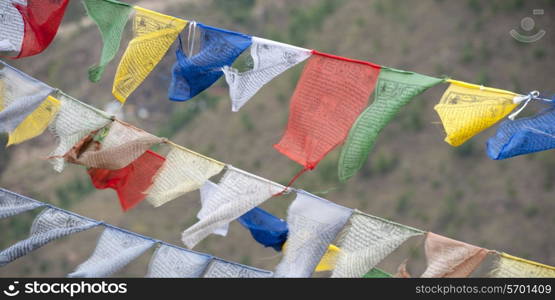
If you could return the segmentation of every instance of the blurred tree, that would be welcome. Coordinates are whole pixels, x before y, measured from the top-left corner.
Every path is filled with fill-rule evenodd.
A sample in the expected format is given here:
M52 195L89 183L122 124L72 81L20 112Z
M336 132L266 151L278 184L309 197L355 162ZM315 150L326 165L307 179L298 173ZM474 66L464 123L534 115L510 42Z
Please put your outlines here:
M243 24L249 20L251 16L251 12L257 0L236 0L232 1L226 0L214 0L215 5L221 10L225 12L233 21L238 23Z

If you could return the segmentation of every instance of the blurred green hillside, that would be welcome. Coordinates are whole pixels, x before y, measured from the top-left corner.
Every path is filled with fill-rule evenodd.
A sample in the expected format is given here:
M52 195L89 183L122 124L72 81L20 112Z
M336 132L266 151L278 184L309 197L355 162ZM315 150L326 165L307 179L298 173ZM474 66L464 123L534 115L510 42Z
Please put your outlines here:
M554 95L553 74L555 67L555 1L496 0L492 1L420 0L287 0L273 1L251 0L145 0L133 2L144 7L187 19L331 53L434 76L443 76L525 93L535 89ZM443 129L433 108L445 89L444 85L434 87L413 101L383 132L363 171L343 185L336 179L339 148L326 157L315 170L304 175L295 185L340 204L480 246L555 265L555 152L549 151L501 161L490 161L485 154L485 142L496 130L491 128L457 149L443 142ZM238 113L232 113L226 84L223 79L195 99L184 103L169 102L166 97L174 59L174 47L123 107L123 117L126 121L197 151L284 184L301 168L272 148L282 135L287 121L289 100L302 69L302 64L287 72L267 85ZM111 190L98 191L93 188L83 167L71 165L60 175L43 159L54 146L53 136L47 133L32 141L0 151L0 186L128 229L180 245L181 232L194 223L200 206L198 192L193 192L157 209L144 202L128 213L121 212L115 192ZM97 29L85 15L80 1L71 1L61 32L44 54L8 63L101 109L112 100L111 85L119 58L110 65L100 83L94 84L87 80L87 68L96 62L100 54L101 40ZM65 276L92 253L100 230L96 229L57 241L1 269L0 276ZM228 237L211 236L194 249L254 266L273 269L281 255L257 244L237 222L233 222ZM425 263L422 240L414 239L385 260L380 266L391 272L406 258L410 256L409 270L415 275L422 273ZM28 213L0 221L0 246L5 247L26 236L34 214ZM535 43L519 43L508 34L511 29L519 30L521 19L532 16L532 9L544 9L544 16L533 16L538 28L547 30L546 36ZM270 199L262 207L285 219L291 196ZM146 273L149 252L116 275L141 277ZM129 23L120 56L131 35ZM138 112L147 110L149 116L141 118ZM163 154L169 149L159 147Z

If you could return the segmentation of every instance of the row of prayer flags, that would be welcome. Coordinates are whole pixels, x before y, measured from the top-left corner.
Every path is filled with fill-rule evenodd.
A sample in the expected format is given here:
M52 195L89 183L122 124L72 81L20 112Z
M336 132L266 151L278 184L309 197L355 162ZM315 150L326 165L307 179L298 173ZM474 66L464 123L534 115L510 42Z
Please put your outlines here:
M332 277L392 277L392 275L374 267L379 263L409 238L425 234L425 252L427 263L427 267L420 277L427 278L450 277L468 277L483 261L488 254L498 255L498 259L493 270L489 275L493 277L555 277L555 268L550 266L522 259L503 253L499 253L445 237L431 232L426 233L417 229L366 214L355 210L348 218L348 225L344 227L341 233L332 233L333 237L326 237L332 240L339 236L338 251L337 258L332 269ZM280 270L286 269L284 277L304 277L302 272L303 268L310 269L314 263L308 261L311 256L302 254L314 253L320 240L326 238L325 231L315 237L312 231L314 227L308 219L301 219L306 227L288 242L305 243L294 256L295 263L286 261L288 248L285 248L286 254L276 270L276 276L280 276ZM302 209L298 203L293 203L289 210L288 222L295 220ZM396 277L410 277L403 263ZM341 215L337 209L333 214L326 209L322 212L328 217ZM307 198L298 198L294 201L305 200ZM313 206L313 212L320 212ZM311 197L311 201L318 198ZM308 241L314 241L312 245Z
M153 240L130 234L120 230L107 227L99 239L97 247L90 258L78 267L76 271L67 276L71 277L106 277L118 271L156 244ZM101 224L84 219L85 225L78 225L79 217L75 215L66 213L61 210L51 208L44 211L36 220L31 231L31 238L19 243L5 252L4 264L9 262L58 238L91 228ZM190 252L186 252L181 249L162 246L154 254L147 277L199 277L200 273L206 266L210 260L209 256ZM0 190L0 218L5 218L40 207L46 205L37 201L33 201L8 191ZM218 267L211 267L207 273L216 273L205 277L251 277L269 273L232 264L219 260L215 262ZM43 224L48 224L43 226L49 228L36 229ZM170 268L171 274L164 274ZM48 234L38 234L44 231Z
M21 58L35 55L45 50L50 44L54 38L57 32L66 10L69 0L44 1L42 0L1 0L0 5L3 21L0 30L0 54L5 56L9 55L15 58Z
M248 278L267 277L310 277L313 271L332 270L332 277L362 277L367 278L410 277L405 264L400 265L398 274L393 275L374 267L409 238L424 234L423 231L343 207L303 191L299 192L288 213L288 221L291 225L291 234L284 248L284 256L274 272L254 268L230 262L204 254L180 248L57 208L0 188L0 218L10 217L23 212L43 207L46 208L35 218L28 238L0 251L0 265L5 265L59 238L100 226L105 227L91 256L67 276L72 277L107 277L117 272L156 245L161 244L152 256L146 277L211 277L215 278L236 277ZM420 277L428 278L447 277L468 277L483 261L488 254L497 255L495 265L489 276L494 277L555 277L555 267L520 258L504 253L489 250L428 232L424 244L427 266ZM322 258L329 244L338 238L340 247L331 246L327 251L336 253Z
M404 105L408 104L414 97L445 80L336 56L213 27L195 22L188 22L182 27L174 28L177 34L170 36L179 40L168 97L175 101L187 101L212 85L223 74L229 86L232 111L237 111L264 85L288 69L308 59L292 98L288 123L284 135L274 148L303 166L303 170L311 170L334 148L344 143L338 165L338 174L341 181L349 179L364 165L381 130L391 121ZM450 85L435 108L442 121L447 135L445 141L454 146L458 146L506 116L518 105L512 100L519 95L511 92L452 80L446 80ZM140 51L127 48L125 56L135 58L120 62L114 86L114 94L122 103L139 84L130 84L129 93L116 92L124 76L131 82L140 83L151 70L140 66ZM232 67L234 60L249 47L253 65L251 69L242 72ZM135 7L136 11L134 23L146 23L144 18L161 18L166 20L166 24L175 18ZM134 75L129 72L119 72L120 68L129 70L132 63L141 75ZM159 56L166 53L169 40L160 44ZM102 2L105 10L107 6L123 6L111 0ZM187 27L185 49L179 33ZM527 146L526 150L553 148L549 146ZM368 97L374 92L374 101L368 106ZM129 13L125 10L121 19L125 19ZM502 156L488 155L493 159L498 159Z
M224 170L225 164L170 143L172 149L167 157L172 157L172 165L166 165L165 158L148 149L152 146L167 141L147 133L133 126L112 118L105 113L89 106L59 91L55 93L56 97L42 95L47 98L41 103L34 96L18 91L14 82L22 82L38 91L55 91L52 89L5 64L2 70L3 103L8 108L15 109L13 103L26 102L42 105L46 103L58 103L59 108L50 125L50 129L59 139L59 145L50 157L57 169L61 169L66 161L86 165L94 185L98 188L111 188L116 190L123 208L127 210L146 198L155 205L160 205L201 187L201 198L203 209L198 213L199 221L183 233L183 240L189 247L193 247L208 235L214 233L225 235L230 222L239 218L259 242L264 233L264 224L258 223L256 228L246 221L254 213L261 215L255 208L266 200L284 190L283 186L228 165L225 173L219 183L213 183L208 179ZM337 255L337 272L351 272L357 266L351 266L344 270L345 266L349 266L350 251L357 252L356 245L338 244L346 250ZM296 218L291 222L287 221L287 238L291 243L291 248L297 247L294 237ZM358 258L357 262L366 261L371 262L356 271L358 276L372 268L379 259L369 257L364 259ZM474 91L493 93L499 91L453 82L459 86ZM39 110L29 112L24 109L19 115L27 116L17 129ZM264 245L278 248L283 247L283 240L276 239L272 243L268 242ZM462 96L450 96L452 105L458 105ZM307 196L307 192L298 192L298 199ZM301 219L307 222L310 218L305 216ZM282 226L281 237L286 233ZM289 272L302 274L299 270ZM8 120L13 115L5 114ZM400 241L394 238L393 244ZM322 246L326 252L329 247ZM347 233L345 241L349 241ZM393 71L406 75L400 71ZM503 105L508 101L501 101ZM356 211L353 216L359 215Z
M99 80L106 66L115 56L120 46L122 34L129 17L133 14L133 38L129 43L117 68L112 93L122 104L156 66L176 39L180 40L176 53L176 61L172 69L172 76L168 96L172 101L187 101L209 87L224 75L230 86L230 94L233 100L233 109L237 110L242 106L266 83L284 71L307 58L311 54L308 50L206 25L201 23L186 21L136 6L132 6L115 0L83 0L89 15L97 25L102 36L103 46L99 63L89 69L89 79L94 82ZM250 47L254 64L253 69L242 73L230 67L240 54ZM186 27L188 31L186 43L187 49L183 49L181 34Z
M430 232L426 233L420 230L356 211L352 211L303 191L298 191L297 197L289 209L287 223L260 209L252 210L252 214L257 215L258 234L269 235L276 232L274 222L280 221L282 228L291 226L291 232L287 237L287 243L283 246L284 258L277 267L275 277L308 277L315 271L332 271L332 277L391 277L392 275L374 267L408 239L415 236L426 234L425 249L428 266L420 277L468 277L482 262L488 254L495 254L496 252L444 237ZM539 271L551 274L553 267L526 261L533 270L539 264ZM491 275L499 274L498 267L508 255L499 253L499 261ZM397 276L410 277L404 265L400 265L401 272ZM342 248L331 245L329 241L335 240L340 236L338 245ZM311 217L312 212L317 212L318 216ZM538 274L543 276L550 277L542 273ZM250 213L243 216L249 218ZM262 244L268 246L264 242L258 241ZM350 225L344 226L347 221Z
M121 39L121 32L123 29L126 21L131 12L132 7L122 2L111 0L95 1L83 0L89 14L98 25L103 37L104 46L101 58L101 63L97 67L102 69L106 65L102 61L111 60L107 58L113 57ZM26 23L35 25L26 27L37 29L35 30L39 32L43 32L47 35L56 32L52 28L57 27L67 5L67 1L57 1L57 3L52 3L40 4L36 1L29 1L26 7L23 3L12 3L9 1L5 1L1 4L5 6L7 11L17 8L26 18ZM175 27L175 23L180 23L179 19L170 17L138 7L133 7L138 10L135 20L135 28L138 36L147 33L151 33L152 29L149 30L145 24L152 24L158 22L156 26L159 28L164 28L168 26ZM442 117L442 119L448 119L445 122L448 133L454 125L456 130L456 126L451 120L456 112L449 112L451 107L443 107L439 104L436 108ZM447 141L453 144L460 144L465 138L448 136ZM51 40L49 37L42 37L42 34L34 34L35 38L30 38L39 41L38 44ZM237 35L239 34L199 24L199 27L214 30ZM281 44L282 49L287 47L290 52L295 47L289 45ZM183 26L174 28L174 31L185 28L186 22ZM464 110L467 108L457 105L458 111ZM261 47L253 47L251 52L257 51ZM500 92L515 95L514 93L502 91ZM255 68L252 70L257 69L256 62L261 60L255 60ZM219 63L226 65L220 58ZM50 20L48 24L41 20ZM472 134L472 129L468 132L465 134ZM469 110L475 112L476 109L470 108ZM121 77L127 78L129 76L122 75ZM278 67L278 64L274 64L273 67ZM270 54L267 59L272 59ZM503 115L503 109L499 114ZM447 103L442 100L441 104ZM114 19L119 21L113 23ZM454 92L457 89L453 87ZM454 104L451 100L449 103ZM166 49L161 53L165 53Z
M4 266L57 239L100 226L105 227L91 256L76 268L68 277L107 277L117 272L157 244L160 245L152 256L146 276L152 278L195 278L199 277L210 278L248 278L273 277L272 271L263 270L228 261L205 254L181 248L110 225L78 215L14 193L0 188L0 218L6 218L33 209L46 207L35 219L28 238L16 243L0 252L0 266Z

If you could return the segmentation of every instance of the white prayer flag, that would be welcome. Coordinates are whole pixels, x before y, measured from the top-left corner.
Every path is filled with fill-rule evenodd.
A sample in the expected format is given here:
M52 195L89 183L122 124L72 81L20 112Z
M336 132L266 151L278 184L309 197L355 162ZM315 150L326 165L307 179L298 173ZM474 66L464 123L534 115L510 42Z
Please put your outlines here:
M197 278L201 276L213 257L208 255L164 245L162 245L154 254L149 265L149 268L146 277L151 278Z
M38 215L32 225L29 238L19 242L0 252L0 266L4 266L18 258L26 255L52 241L68 235L89 229L100 224L98 221L93 221L56 209L48 208Z
M268 278L272 277L273 273L269 271L259 269L225 261L215 258L210 264L207 269L203 276L205 278Z
M48 128L59 140L57 148L50 153L50 162L53 164L55 171L62 172L65 166L65 161L62 157L79 141L92 131L96 130L107 125L111 120L104 112L94 109L63 93L59 93L58 98L61 102L60 110Z
M276 77L290 68L307 59L311 54L310 50L297 47L257 37L253 37L250 53L253 61L253 69L241 73L236 69L227 66L222 69L230 89L230 95L232 103L232 111L237 112L243 106L266 84Z
M166 157L166 161L154 179L153 185L149 189L147 199L153 206L158 207L182 195L200 188L209 178L221 172L224 166L216 163L213 161L198 155L173 147Z
M20 213L40 207L44 206L44 203L37 202L24 197L19 195L0 188L0 219L5 218L16 215Z
M335 239L348 220L352 213L352 209L341 206L324 199L303 191L299 191L296 198L289 208L287 220L289 228L289 234L284 251L284 255L280 263L276 268L276 277L310 277L316 267L330 245Z
M410 237L423 234L423 232L403 225L365 214L356 210L350 218L350 224L346 229L338 245L341 250L338 256L335 268L332 273L332 277L339 277L360 278L379 263L402 244Z
M183 232L182 236L182 240L189 248L193 248L196 244L218 229L224 226L265 201L282 190L280 185L260 178L256 176L237 169L228 165L228 169L220 181L209 194L209 198L204 199L206 206L203 207L206 211L201 220Z
M110 228L106 228L100 238L92 256L86 261L79 265L75 271L67 276L70 277L78 277L91 278L106 277L120 270L153 246L155 242L121 231Z

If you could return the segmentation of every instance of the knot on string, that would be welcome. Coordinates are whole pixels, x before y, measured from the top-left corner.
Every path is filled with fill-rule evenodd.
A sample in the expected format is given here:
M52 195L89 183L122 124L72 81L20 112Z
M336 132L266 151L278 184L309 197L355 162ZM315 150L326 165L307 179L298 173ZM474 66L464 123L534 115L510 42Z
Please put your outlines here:
M527 95L523 95L515 96L513 99L513 103L518 104L524 103L518 110L510 114L508 117L510 120L514 120L524 109L532 100L537 100L550 101L552 100L544 99L539 97L540 95L539 91L535 90L536 91L532 91Z
M303 174L307 171L310 171L314 169L315 168L315 164L310 163L306 163L308 164L292 178L282 191L273 195L274 196L280 196L286 193L288 193L290 192L290 188L295 181Z
M187 29L188 29L187 40L188 56L192 58L194 50L195 45L196 31L197 27L197 23L196 21L192 21L189 25ZM183 48L182 45L181 38L179 35L179 42L181 50Z

